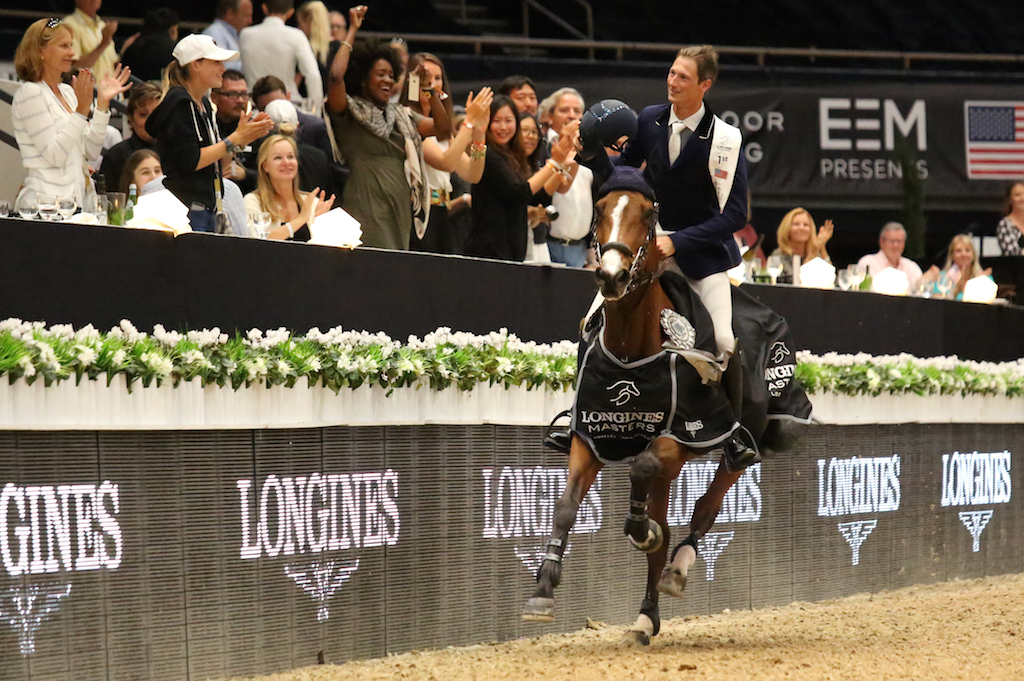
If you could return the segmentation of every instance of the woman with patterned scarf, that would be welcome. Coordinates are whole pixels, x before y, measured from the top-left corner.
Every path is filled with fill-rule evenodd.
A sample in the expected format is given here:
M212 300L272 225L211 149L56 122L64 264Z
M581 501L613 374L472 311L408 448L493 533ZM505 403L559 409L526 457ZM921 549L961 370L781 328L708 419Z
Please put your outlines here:
M429 200L421 138L437 133L450 134L450 124L443 106L432 104L429 118L410 113L406 108L389 101L402 66L397 53L387 45L360 45L353 50L353 41L367 10L365 6L351 8L348 31L332 64L328 94L328 108L339 151L350 167L350 175L345 187L342 203L343 208L362 224L362 245L381 248L408 250L412 229L424 230L428 218Z

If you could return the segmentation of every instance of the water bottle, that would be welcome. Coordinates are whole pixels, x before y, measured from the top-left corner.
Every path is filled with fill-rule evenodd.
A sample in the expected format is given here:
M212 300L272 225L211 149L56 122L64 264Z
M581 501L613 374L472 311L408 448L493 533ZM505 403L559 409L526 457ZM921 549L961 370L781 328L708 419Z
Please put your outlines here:
M138 193L137 186L134 182L129 185L129 190L128 197L125 209L124 221L126 225L134 216L134 207L138 200Z

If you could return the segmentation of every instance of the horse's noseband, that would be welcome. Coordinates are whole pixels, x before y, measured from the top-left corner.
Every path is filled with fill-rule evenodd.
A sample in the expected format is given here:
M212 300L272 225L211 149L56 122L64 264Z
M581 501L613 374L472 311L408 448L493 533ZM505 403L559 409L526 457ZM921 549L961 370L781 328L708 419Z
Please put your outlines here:
M646 238L635 254L629 246L620 241L609 242L605 244L598 243L596 226L597 218L595 214L595 224L592 230L594 248L599 262L605 251L615 251L632 260L628 274L629 278L623 296L659 277L663 270L663 266L655 272L641 272L649 249L653 246L656 239L656 228L658 221L658 204L654 203L649 220Z

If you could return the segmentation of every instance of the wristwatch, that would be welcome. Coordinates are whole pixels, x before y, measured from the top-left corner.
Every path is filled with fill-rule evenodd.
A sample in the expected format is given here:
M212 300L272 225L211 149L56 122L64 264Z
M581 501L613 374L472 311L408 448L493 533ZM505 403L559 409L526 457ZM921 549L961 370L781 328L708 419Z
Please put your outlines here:
M226 136L223 140L226 147L226 154L234 154L237 148L235 144L230 141Z

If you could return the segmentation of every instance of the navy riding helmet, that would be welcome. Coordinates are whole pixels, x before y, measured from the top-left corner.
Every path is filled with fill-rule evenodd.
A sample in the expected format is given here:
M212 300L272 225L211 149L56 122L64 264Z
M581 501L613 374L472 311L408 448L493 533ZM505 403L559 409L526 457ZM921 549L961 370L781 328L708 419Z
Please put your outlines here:
M621 152L620 138L633 138L637 132L637 114L623 102L615 99L605 99L591 106L583 116L580 125L580 138L583 150L578 154L582 160L590 160L605 146Z

